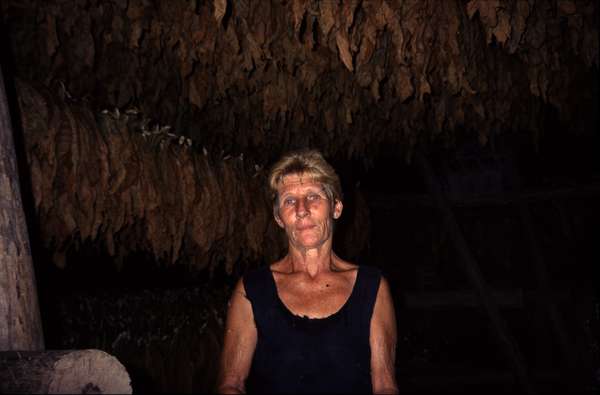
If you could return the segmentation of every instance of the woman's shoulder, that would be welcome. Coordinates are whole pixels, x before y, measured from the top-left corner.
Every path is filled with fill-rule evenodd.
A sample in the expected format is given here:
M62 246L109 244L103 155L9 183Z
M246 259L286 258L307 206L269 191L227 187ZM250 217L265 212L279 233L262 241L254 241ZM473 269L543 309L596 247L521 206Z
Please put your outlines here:
M336 255L333 255L333 262L335 270L335 271L340 272L349 272L356 271L358 270L360 265L357 264L343 259Z
M269 265L263 265L247 270L242 276L241 280L245 288L252 287L263 287L268 279L268 274L270 274L270 270Z
M381 276L381 270L374 266L363 264L359 264L352 262L346 261L338 257L336 257L335 263L337 271L359 271L364 275L370 276L377 277Z
M285 261L285 259L282 259L265 266L265 268L272 272L286 272Z

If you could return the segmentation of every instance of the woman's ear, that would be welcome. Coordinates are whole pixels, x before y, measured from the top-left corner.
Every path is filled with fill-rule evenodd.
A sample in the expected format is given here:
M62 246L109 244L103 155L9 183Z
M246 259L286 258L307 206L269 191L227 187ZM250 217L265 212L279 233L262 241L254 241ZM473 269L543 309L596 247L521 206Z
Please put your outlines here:
M333 209L333 217L334 219L338 219L341 215L343 210L343 203L339 200L336 199Z
M276 222L281 228L285 228L285 227L279 215L278 210L279 209L274 209L273 212L274 218Z

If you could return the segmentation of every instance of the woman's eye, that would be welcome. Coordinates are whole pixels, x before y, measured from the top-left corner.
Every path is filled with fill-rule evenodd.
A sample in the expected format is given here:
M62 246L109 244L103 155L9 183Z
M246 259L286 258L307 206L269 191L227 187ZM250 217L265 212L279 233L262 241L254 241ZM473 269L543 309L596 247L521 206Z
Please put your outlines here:
M291 206L295 204L295 199L291 198L288 198L284 200L284 205L289 206Z
M307 199L310 201L318 201L320 198L321 197L317 194L312 194L308 195Z

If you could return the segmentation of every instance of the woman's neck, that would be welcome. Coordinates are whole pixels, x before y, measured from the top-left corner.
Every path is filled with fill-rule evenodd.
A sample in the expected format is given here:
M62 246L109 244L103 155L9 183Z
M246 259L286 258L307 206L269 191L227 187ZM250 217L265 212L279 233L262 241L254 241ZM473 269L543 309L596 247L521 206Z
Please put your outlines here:
M323 272L331 271L333 267L333 263L336 257L331 248L319 249L313 249L302 251L296 249L290 248L287 258L291 272L306 272L313 279Z

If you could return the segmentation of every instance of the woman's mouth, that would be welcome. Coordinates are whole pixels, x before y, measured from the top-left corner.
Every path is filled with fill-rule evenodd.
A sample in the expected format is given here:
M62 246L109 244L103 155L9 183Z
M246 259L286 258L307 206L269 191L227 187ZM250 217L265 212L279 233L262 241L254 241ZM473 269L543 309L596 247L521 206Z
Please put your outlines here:
M298 231L302 231L311 229L315 227L317 225L311 224L300 224L296 226L296 228Z

